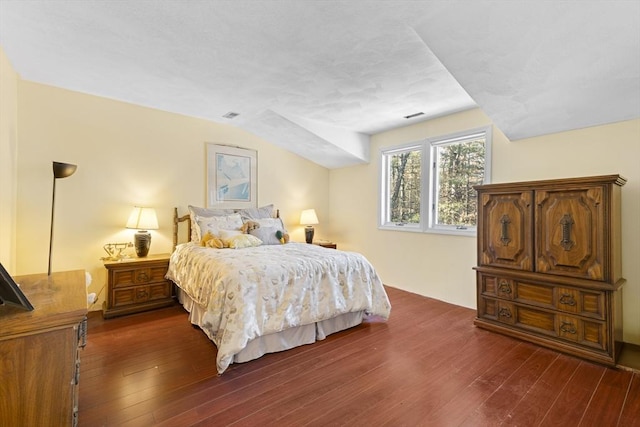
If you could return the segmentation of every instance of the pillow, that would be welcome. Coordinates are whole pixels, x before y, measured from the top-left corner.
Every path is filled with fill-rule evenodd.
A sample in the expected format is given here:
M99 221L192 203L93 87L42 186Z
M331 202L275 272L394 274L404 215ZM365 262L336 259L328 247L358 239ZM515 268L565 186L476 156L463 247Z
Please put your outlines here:
M201 238L206 233L202 233L197 222L199 218L207 218L216 216L223 216L230 215L236 212L232 209L210 209L193 206L189 204L188 208L190 216L191 226L191 242L200 242Z
M283 222L281 218L264 218L260 219L253 220L256 222L261 226L259 227L275 227L283 231L284 233L285 229Z
M259 246L262 244L262 241L258 238L249 234L240 234L230 238L227 242L228 242L228 247L234 249L238 249Z
M281 242L276 236L277 231L282 231L281 228L269 226L270 227L262 227L250 231L250 235L254 236L258 238L266 245L272 245L281 244Z
M239 212L244 222L251 220L255 220L263 218L273 218L275 215L274 205L270 204L262 207L256 208L251 208L241 209Z
M196 223L198 227L197 231L198 241L200 241L201 236L209 232L219 237L222 230L239 230L242 225L242 221L239 214L235 213L230 215L209 217L207 218L196 217Z
M224 246L228 248L230 243L231 239L239 235L243 234L241 230L232 230L220 229L218 234Z

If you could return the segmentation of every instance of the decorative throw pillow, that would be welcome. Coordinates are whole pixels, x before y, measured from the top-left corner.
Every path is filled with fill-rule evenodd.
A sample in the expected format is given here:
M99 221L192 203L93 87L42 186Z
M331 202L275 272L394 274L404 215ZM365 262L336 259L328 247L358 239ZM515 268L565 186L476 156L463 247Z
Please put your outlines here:
M261 228L264 227L274 227L284 232L286 232L283 222L281 218L264 218L255 220L260 226Z
M264 226L266 227L261 226L260 228L254 229L250 231L250 235L254 236L258 238L266 245L272 245L281 244L281 241L277 238L276 233L283 230L281 228L269 226Z
M259 246L262 244L262 241L258 238L249 234L240 234L230 238L227 242L228 242L228 247L234 249L238 249Z
M225 247L229 247L230 241L235 237L239 235L243 234L241 230L234 230L220 229L218 234L223 242Z

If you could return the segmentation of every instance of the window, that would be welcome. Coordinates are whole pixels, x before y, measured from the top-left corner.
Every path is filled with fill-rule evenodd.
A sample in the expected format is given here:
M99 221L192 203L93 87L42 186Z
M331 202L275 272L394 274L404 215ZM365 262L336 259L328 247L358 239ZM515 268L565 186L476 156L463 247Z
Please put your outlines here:
M490 174L491 128L488 127L395 147L386 148L381 151L381 187L380 224L382 228L470 235L476 235L477 196L473 186L488 182Z

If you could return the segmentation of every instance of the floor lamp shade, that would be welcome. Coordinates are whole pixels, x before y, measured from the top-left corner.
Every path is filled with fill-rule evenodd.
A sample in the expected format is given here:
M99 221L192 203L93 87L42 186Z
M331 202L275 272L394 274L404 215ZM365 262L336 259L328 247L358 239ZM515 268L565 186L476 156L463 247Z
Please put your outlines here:
M310 244L313 242L314 230L315 229L311 226L319 223L316 213L314 209L308 209L302 211L300 219L300 224L305 225L305 237L306 243Z
M53 182L52 199L51 216L50 239L49 245L48 268L48 275L51 275L52 257L52 246L53 238L54 220L55 206L56 184L57 179L65 178L71 176L77 170L77 165L53 161Z
M143 257L147 256L150 248L151 236L147 230L155 229L159 229L156 212L154 208L138 207L134 207L125 227L127 228L140 230L134 235L134 244L137 256L139 257Z

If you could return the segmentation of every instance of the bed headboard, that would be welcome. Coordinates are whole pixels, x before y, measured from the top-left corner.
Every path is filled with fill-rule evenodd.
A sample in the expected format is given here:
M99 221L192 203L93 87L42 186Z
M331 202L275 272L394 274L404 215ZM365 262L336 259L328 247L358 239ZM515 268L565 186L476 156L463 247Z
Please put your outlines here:
M187 241L191 239L191 224L190 215L188 214L181 216L178 215L178 208L174 206L173 235L173 250L175 250L178 243L179 223L186 221L187 225L187 233L188 239Z
M186 222L187 228L187 242L191 239L192 229L191 231L192 226L190 214L186 214L182 216L178 216L178 208L174 207L173 232L173 250L175 250L178 244L179 236L179 224L182 222ZM280 218L279 209L276 209L276 218Z

